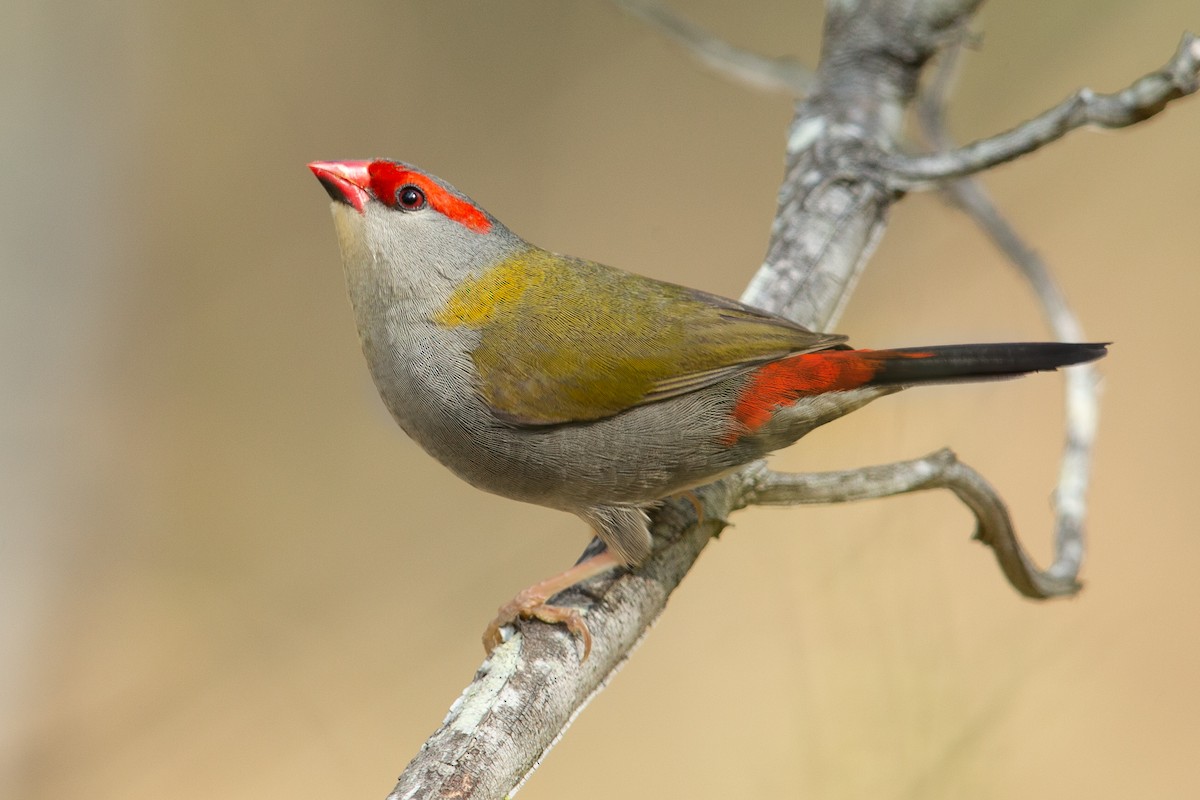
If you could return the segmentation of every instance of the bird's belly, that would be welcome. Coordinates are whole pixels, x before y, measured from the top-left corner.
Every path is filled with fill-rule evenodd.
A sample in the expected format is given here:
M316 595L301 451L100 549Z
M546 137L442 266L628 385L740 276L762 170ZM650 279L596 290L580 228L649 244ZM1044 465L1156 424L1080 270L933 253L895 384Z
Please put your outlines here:
M378 340L363 341L381 397L401 427L429 453L463 479L481 489L518 500L566 510L576 510L598 505L645 504L708 482L763 454L751 441L730 444L727 435L735 388L695 393L635 407L598 421L544 426L515 426L495 416L473 386L473 371L469 356L437 338L448 334L430 326L416 335L407 330L404 343L391 340L383 353L373 347Z
M537 427L515 427L497 419L482 403L458 404L416 424L400 420L405 429L431 454L465 480L482 489L515 499L570 511L597 505L647 504L723 476L761 454L752 448L727 445L721 432L727 415L718 403L666 401L636 408L593 422Z

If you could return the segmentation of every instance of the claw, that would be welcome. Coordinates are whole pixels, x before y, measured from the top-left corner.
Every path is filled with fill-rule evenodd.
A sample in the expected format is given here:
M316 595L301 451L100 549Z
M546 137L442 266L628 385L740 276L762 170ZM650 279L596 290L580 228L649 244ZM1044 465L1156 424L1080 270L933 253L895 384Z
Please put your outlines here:
M590 654L592 638L583 616L577 609L564 606L546 605L547 598L527 588L498 610L498 615L486 628L483 637L483 644L488 655L503 642L502 629L520 619L536 619L549 624L564 624L570 633L580 638L584 648L582 660L586 660Z
M547 600L562 590L622 564L610 551L605 551L578 564L565 572L527 588L516 595L511 601L500 608L496 618L486 627L482 639L485 650L489 656L504 640L502 629L520 619L536 619L551 624L564 624L570 632L583 642L583 662L589 657L592 646L592 637L582 614L578 609L565 606L548 605Z

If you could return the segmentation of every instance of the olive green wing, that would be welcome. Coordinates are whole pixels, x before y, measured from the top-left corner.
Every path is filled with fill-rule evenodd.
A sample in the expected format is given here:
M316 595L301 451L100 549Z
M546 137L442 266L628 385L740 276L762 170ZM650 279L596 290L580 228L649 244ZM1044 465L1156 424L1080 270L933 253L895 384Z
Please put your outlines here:
M471 354L478 373L478 388L496 415L514 424L534 426L602 419L630 408L692 392L789 354L824 349L840 344L846 337L815 333L785 319L721 297L635 275L591 262L566 258L532 248L463 283L436 319L442 325L475 327L483 331L482 341Z

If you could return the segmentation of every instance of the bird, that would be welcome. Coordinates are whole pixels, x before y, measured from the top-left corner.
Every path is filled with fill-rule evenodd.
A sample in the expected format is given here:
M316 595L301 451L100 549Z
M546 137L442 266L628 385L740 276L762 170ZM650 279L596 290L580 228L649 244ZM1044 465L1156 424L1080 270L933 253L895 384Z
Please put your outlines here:
M812 331L786 318L721 296L545 250L525 240L451 184L405 161L379 160L314 161L307 166L327 191L362 350L382 400L399 426L433 457L474 487L502 496L572 513L587 523L606 549L517 594L485 629L483 643L488 655L504 640L504 628L523 618L563 624L582 641L585 660L593 640L580 610L548 602L570 585L618 567L636 568L652 554L647 512L667 498L689 492L797 441L810 431L885 395L916 385L995 379L1089 362L1106 354L1106 344L1047 342L960 344L892 349L851 349L843 335Z

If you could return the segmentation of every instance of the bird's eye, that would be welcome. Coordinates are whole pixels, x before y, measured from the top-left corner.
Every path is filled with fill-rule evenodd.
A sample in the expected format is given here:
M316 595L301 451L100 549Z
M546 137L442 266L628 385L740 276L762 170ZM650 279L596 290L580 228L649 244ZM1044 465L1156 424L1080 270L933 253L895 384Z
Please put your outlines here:
M422 208L426 205L426 197L423 191L415 186L411 185L405 185L398 189L396 193L396 203L401 209L408 210L418 210Z

